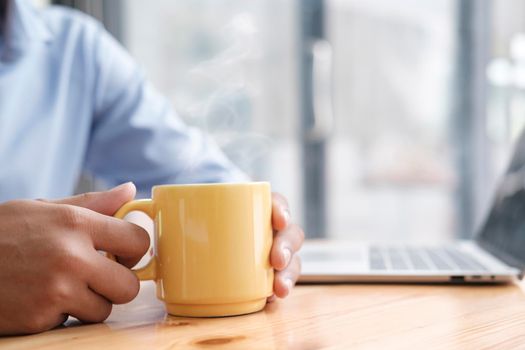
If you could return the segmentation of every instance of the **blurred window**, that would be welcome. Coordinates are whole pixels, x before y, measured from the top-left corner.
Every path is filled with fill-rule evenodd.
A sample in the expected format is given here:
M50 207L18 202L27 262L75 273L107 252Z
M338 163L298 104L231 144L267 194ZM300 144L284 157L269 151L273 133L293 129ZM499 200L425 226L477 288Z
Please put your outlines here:
M290 200L295 219L304 224L309 235L367 239L430 241L469 236L480 222L490 200L491 190L509 155L512 142L525 123L525 2L518 0L503 2L484 0L271 0L203 0L101 1L64 0L92 8L139 62L156 87L169 98L182 118L214 135L219 144L232 160L255 179L271 181L274 190L284 193Z

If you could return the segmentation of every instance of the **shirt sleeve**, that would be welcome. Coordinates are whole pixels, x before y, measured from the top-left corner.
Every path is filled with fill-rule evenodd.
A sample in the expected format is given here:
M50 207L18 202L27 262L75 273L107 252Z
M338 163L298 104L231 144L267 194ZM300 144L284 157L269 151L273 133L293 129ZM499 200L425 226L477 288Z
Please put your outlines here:
M157 184L178 183L219 182L245 181L249 178L230 162L211 138L201 131L187 125L178 117L167 100L157 92L147 80L128 53L103 29L103 28L98 27L95 43L94 54L96 76L94 80L94 111L92 127L86 159L86 170L109 185L113 185L127 181L133 181L142 195L149 193L150 187Z

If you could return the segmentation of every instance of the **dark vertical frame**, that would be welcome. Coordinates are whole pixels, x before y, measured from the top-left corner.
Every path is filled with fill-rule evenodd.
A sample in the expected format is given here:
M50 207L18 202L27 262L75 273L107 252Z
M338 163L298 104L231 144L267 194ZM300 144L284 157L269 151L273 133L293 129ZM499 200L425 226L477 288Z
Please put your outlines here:
M483 206L487 199L489 189L487 188L489 167L488 163L490 149L487 144L486 133L486 109L487 85L485 72L489 57L490 29L490 0L457 0L457 32L454 82L453 93L453 106L451 127L452 143L456 150L456 165L458 172L457 206L459 217L457 237L462 238L470 238L474 234L481 217Z
M326 139L312 139L308 137L308 133L313 127L314 122L313 87L313 64L312 43L325 37L325 25L324 21L325 11L325 4L323 0L299 0L299 60L299 104L300 118L302 125L301 131L302 147L302 160L304 220L305 231L309 238L314 238L326 236L326 191L325 187L326 175Z

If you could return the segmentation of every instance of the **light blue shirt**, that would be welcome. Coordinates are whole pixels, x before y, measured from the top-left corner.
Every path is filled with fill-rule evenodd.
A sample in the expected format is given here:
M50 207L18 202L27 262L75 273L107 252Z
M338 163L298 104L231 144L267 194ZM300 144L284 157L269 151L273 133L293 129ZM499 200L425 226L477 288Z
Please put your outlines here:
M111 186L131 180L146 197L152 185L170 183L242 181L245 177L221 152L211 139L199 131L184 124L173 111L169 103L153 89L128 53L94 19L75 11L58 7L37 10L24 1L10 1L5 27L0 36L0 202L16 198L52 198L66 196L71 194L82 171L87 171Z

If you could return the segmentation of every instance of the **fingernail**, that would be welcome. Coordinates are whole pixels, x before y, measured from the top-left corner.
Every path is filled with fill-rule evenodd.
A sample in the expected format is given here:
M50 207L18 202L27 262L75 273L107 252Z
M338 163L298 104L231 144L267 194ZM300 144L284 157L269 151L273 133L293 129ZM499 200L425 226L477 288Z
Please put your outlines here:
M283 256L286 267L289 263L291 258L291 250L288 248L284 248L283 252Z
M293 288L294 284L294 283L290 278L286 278L284 282L287 288L289 294Z
M283 214L285 221L287 225L289 224L291 219L291 215L289 209L288 210L287 208L283 210Z
M129 180L128 182L121 184L117 186L116 186L109 191L112 191L117 190L124 187L129 186L127 185L132 184L131 180L130 182Z

